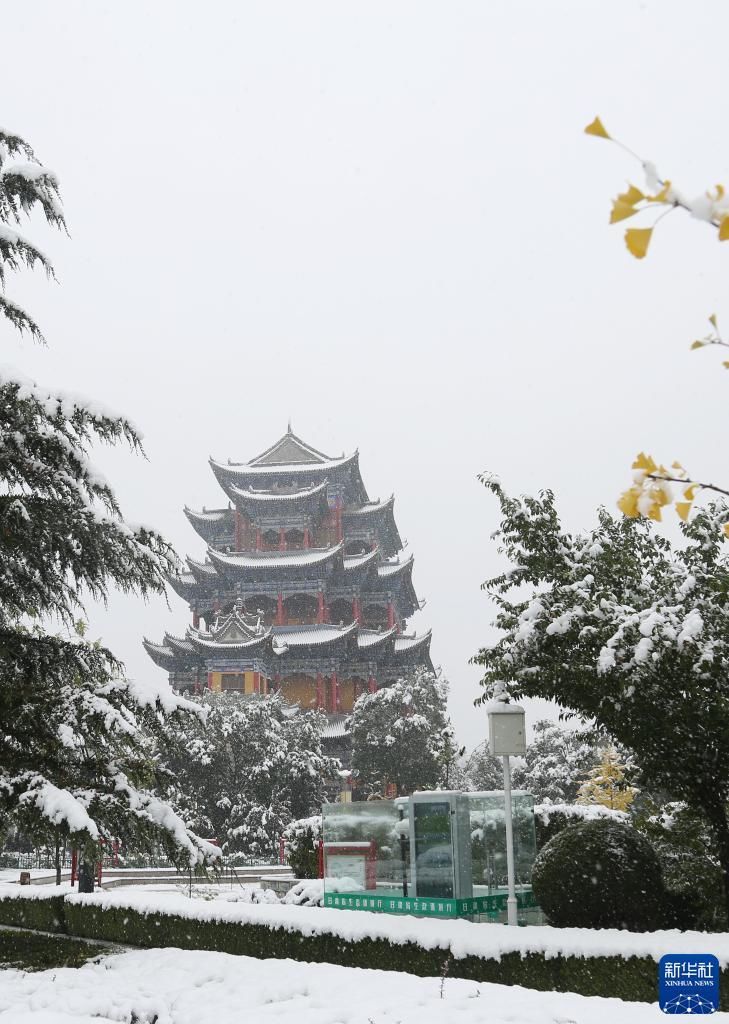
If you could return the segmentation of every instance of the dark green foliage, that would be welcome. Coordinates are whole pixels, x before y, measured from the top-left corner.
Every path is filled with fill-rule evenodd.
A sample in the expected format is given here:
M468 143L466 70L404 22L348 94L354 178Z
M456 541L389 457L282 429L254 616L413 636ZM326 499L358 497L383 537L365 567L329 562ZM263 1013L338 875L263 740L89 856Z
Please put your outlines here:
M374 969L401 971L424 977L440 977L448 951L441 949L426 949L413 943L398 944L382 939L346 940L334 935L311 935L261 925L195 921L160 912L145 915L133 909L65 903L65 920L68 934L148 948L170 946L185 949L204 949L262 958L290 959ZM449 958L448 977L481 982L522 986L542 991L572 992L654 1003L656 999L656 963L651 957L589 956L546 956L540 953L505 953L500 959L471 956ZM722 1009L729 1009L729 970L722 971ZM10 901L0 899L0 924L5 922Z
M498 641L480 651L474 661L484 667L485 697L504 686L509 697L550 699L632 751L641 773L638 785L685 801L712 829L717 857L722 869L725 907L729 906L729 620L726 611L729 588L729 560L723 530L729 511L724 503L706 506L681 527L683 543L675 545L655 532L647 521L617 518L600 509L597 526L588 533L571 533L563 528L551 491L516 499L507 495L496 480L483 478L501 505L501 521L497 536L511 567L484 584L497 607Z
M624 928L636 931L650 930L662 927L664 910L663 887L660 863L651 845L631 827L606 820L598 820L572 825L562 830L540 851L533 867L532 884L535 897L551 924L559 927Z
M26 931L2 929L0 933L0 968L14 968L27 971L35 971L61 967L79 967L98 955L108 953L108 947L96 945L92 943L62 936L49 936Z
M318 878L319 872L319 865L318 846L321 835L321 823L316 831L312 826L297 827L302 823L294 822L284 832L286 858L291 868L295 878L304 879Z
M452 729L447 713L448 683L431 672L421 669L406 678L400 679L374 693L363 693L356 702L347 726L352 738L352 767L361 792L381 795L388 784L395 784L399 795L408 794L418 789L433 789L445 782L457 756Z

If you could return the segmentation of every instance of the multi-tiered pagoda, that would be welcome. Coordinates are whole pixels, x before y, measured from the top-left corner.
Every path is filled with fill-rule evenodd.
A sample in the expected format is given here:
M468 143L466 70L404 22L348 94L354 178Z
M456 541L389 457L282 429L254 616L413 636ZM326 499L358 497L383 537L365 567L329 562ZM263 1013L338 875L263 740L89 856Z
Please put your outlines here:
M191 525L208 545L204 561L187 560L189 571L169 582L189 604L193 619L183 638L166 634L163 644L143 643L155 663L169 672L171 685L182 690L238 691L246 694L280 692L290 704L327 711L335 727L363 691L373 692L418 665L430 666L430 632L420 636L405 633L408 618L420 607L412 582L413 557L402 557L403 546L393 515L394 498L370 502L360 474L357 453L333 459L303 442L290 430L269 449L245 464L210 462L213 472L229 500L229 507L199 512L184 508Z

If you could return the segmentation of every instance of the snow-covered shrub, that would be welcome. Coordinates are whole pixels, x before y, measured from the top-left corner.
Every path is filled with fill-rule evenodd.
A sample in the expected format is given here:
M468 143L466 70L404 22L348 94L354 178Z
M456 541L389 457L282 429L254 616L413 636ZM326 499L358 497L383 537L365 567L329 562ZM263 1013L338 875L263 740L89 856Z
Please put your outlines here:
M323 902L324 890L324 883L322 879L313 879L301 881L294 886L282 898L281 902L285 904L291 904L301 906L321 906Z
M614 821L604 819L584 822L565 828L539 852L533 868L532 883L535 898L551 924L560 927L624 928L639 931L652 930L661 926L665 903L660 861L648 841L632 828Z
M318 877L319 869L319 843L322 839L322 815L315 815L310 817L292 821L283 832L284 846L284 854L296 878L305 879L313 879Z
M650 840L660 860L672 919L669 923L684 929L691 928L708 931L727 931L728 924L722 898L722 875L714 837L705 821L682 802L669 802L648 807L635 822L636 828Z
M583 821L604 820L611 820L623 824L629 824L630 818L626 812L614 810L598 804L583 804L553 803L548 800L534 806L537 848L541 849L562 830L570 825L579 823Z

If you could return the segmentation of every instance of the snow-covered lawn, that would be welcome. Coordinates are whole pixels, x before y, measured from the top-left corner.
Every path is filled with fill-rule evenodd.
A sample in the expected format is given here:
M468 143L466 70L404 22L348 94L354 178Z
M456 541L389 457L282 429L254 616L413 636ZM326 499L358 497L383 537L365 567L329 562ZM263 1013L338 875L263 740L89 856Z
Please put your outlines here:
M61 969L32 974L10 971L0 973L0 1024L102 1024L133 1020L163 1024L254 1024L271 1020L283 1024L508 1024L646 1024L659 1018L657 1005L564 994L446 979L441 1000L441 979L422 979L406 974L279 960L260 960L220 953L158 949L113 955L77 970ZM729 1014L720 1012L712 1019L728 1024Z

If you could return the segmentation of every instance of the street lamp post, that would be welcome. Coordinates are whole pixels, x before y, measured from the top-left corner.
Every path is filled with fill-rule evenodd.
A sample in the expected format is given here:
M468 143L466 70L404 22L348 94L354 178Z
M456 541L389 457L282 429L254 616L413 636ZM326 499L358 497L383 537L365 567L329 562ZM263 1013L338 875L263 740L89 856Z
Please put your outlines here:
M488 704L486 708L489 722L489 743L491 754L502 757L503 765L508 890L507 903L507 924L513 926L517 925L517 903L515 889L515 875L511 786L510 756L523 756L526 752L524 717L524 711L521 707L507 703L504 699L497 699Z

